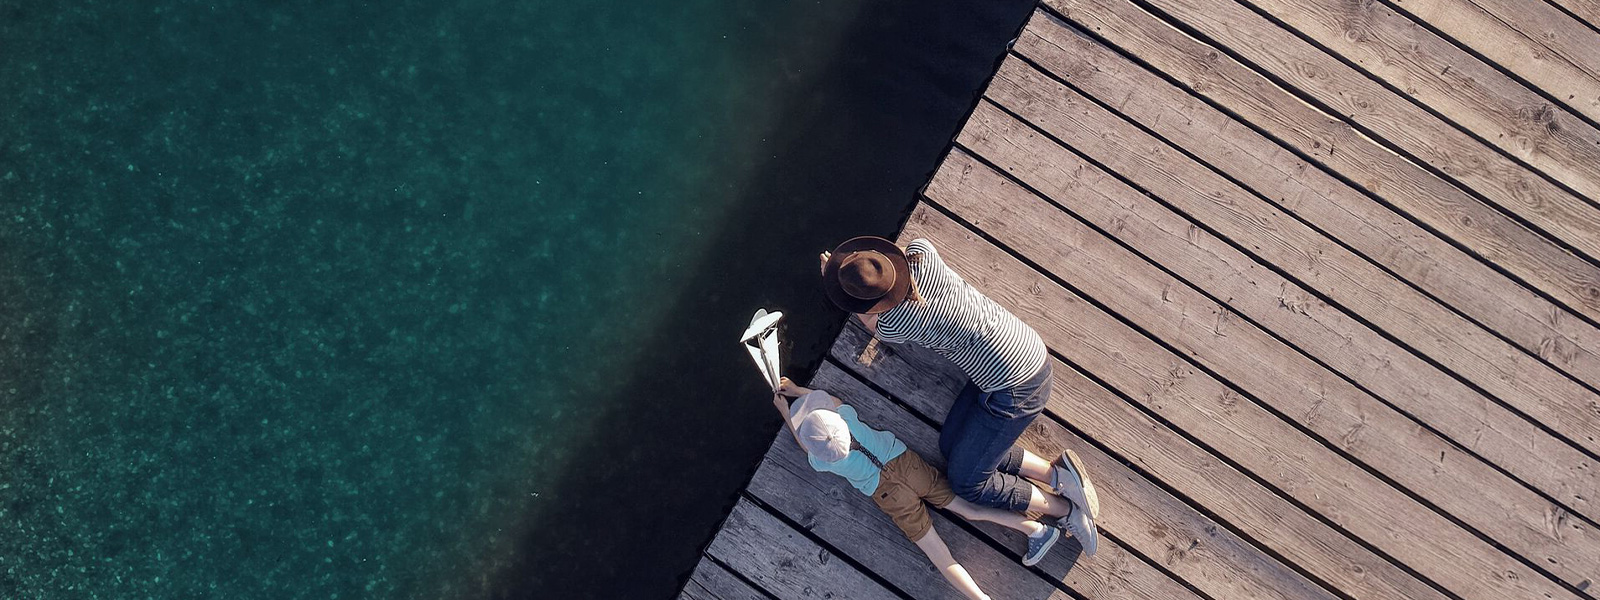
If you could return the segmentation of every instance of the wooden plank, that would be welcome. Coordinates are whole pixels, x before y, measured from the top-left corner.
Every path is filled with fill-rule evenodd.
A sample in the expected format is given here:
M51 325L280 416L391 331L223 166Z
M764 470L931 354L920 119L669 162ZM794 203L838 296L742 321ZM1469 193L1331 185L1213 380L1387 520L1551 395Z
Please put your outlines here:
M898 600L900 596L886 589L836 556L832 551L821 547L748 500L741 497L706 552L780 600L802 599L857 598L875 600Z
M1334 3L1291 3L1278 0L1257 0L1252 4L1356 64L1373 75L1511 154L1525 160L1592 198L1600 188L1600 169L1592 165L1599 156L1600 133L1562 106L1550 104L1536 93L1378 1ZM1562 86L1563 95L1576 90L1585 97L1594 94L1592 84L1581 88ZM1579 82L1587 78L1579 71Z
M1348 304L1398 337L1422 349L1435 360L1529 414L1582 447L1600 450L1600 398L1454 315L1424 314L1421 309L1429 306L1443 313L1437 305L1413 303L1409 311L1384 305L1393 298L1417 293L1353 257L1340 261L1342 249L1314 235L1292 235L1300 223L1265 208L1241 190L1221 188L1196 191L1182 187L1195 181L1174 182L1172 173L1155 173L1169 182L1155 182L1164 197L1189 214L1215 215L1208 224L1223 226L1258 253L1278 255L1278 266L1322 288L1336 300L1360 295ZM1106 177L1105 184L1122 188L1107 194L1126 207L1138 207L1153 232L1185 231L1184 239L1140 238L1128 240L1153 260L1181 273L1199 273L1188 279L1249 316L1326 361L1345 364L1340 370L1359 380L1392 375L1397 363L1418 374L1431 368L1336 308L1325 304L1296 283L1260 267L1247 256L1197 228L1192 222ZM1062 204L1081 182L1069 173L1075 167L1095 181L1104 176L1096 167L1000 111L980 106L957 140ZM1463 427L1481 430L1485 419L1500 423L1512 417L1484 398L1471 395L1421 398L1409 405L1450 420L1453 410L1432 407L1454 406L1477 397L1475 407L1488 412ZM1203 276L1219 270L1262 273L1258 282L1280 291L1276 294L1253 294L1238 281L1208 281ZM1082 215L1108 229L1124 224L1102 221L1122 210L1096 206ZM1131 143L1125 151L1160 160L1167 148ZM1235 263L1227 266L1205 264L1193 246L1214 247L1214 260ZM1476 339L1485 346L1496 342L1501 348L1462 348L1459 343ZM1143 166L1129 165L1119 171L1144 180ZM1113 138L1096 134L1085 146ZM1200 179L1209 170L1180 175ZM1112 124L1094 120L1095 132ZM1388 284L1375 293L1366 287L1382 283ZM1468 389L1458 385L1444 391ZM1443 323L1425 322L1436 317Z
M989 87L990 97L1182 210L1325 293L1375 324L1433 356L1443 364L1508 383L1522 379L1527 387L1509 392L1515 406L1557 424L1586 420L1585 409L1598 398L1532 358L1518 351L1252 195L1022 63L1008 60ZM1600 516L1600 508L1584 499L1600 496L1600 470L1587 456L1409 353L1330 306L1287 312L1274 297L1261 296L1254 304L1244 297L1234 307L1411 414L1549 494ZM1043 188L1052 178L1035 166L1067 159L1071 154L997 109L980 105L960 139L980 155L1038 156L1034 167L1005 163L1022 181ZM1353 395L1364 395L1344 382L1335 384ZM1570 404L1560 405L1563 389ZM1307 371L1321 371L1307 362Z
M1039 418L1018 443L1043 456L1053 456L1066 447L1074 448L1094 475L1102 509L1098 525L1103 535L1101 544L1116 540L1156 562L1211 598L1332 598L1331 594L1222 527L1053 422ZM949 364L919 364L914 368L905 368L906 363L886 360L867 367L856 360L866 338L860 330L847 328L847 335L841 335L833 350L836 359L842 358L863 375L927 418L941 422L961 382ZM881 350L898 356L900 348Z
M679 598L683 600L769 600L768 596L740 580L728 571L708 558L702 557L686 584Z
M921 599L962 598L962 594L943 579L927 559L867 497L833 474L814 472L807 463L804 454L787 431L781 431L746 491L827 542L835 551L848 556L910 596ZM936 513L933 517L935 529L986 594L997 597L1066 598L1071 597L1020 565L1016 558L1005 556ZM886 400L869 398L827 387L859 410L864 422L907 439L916 436L937 439L930 428L902 410L896 411Z
M1433 230L1438 231L1546 293L1565 306L1593 320L1600 320L1600 269L1556 247L1453 186L1376 145L1340 121L1305 104L1253 71L1121 0L1046 0L1052 7L1066 11L1070 21L1108 39L1189 88L1285 142L1323 168L1383 198ZM1523 176L1493 172L1490 179L1514 182ZM1073 77L1084 77L1096 67L1074 71ZM1533 192L1532 183L1515 185Z
M1589 197L1600 198L1600 131L1463 51L1377 1L1334 3L1313 3L1278 0L1250 0L1252 4L1356 64L1363 69L1485 140ZM1600 230L1600 210L1576 203L1560 207L1581 227L1577 232ZM1387 93L1373 103L1400 105L1404 98ZM1199 0L1198 7L1209 10L1218 3L1212 0ZM1388 112L1390 119L1406 119L1404 112ZM1410 121L1398 121L1396 126L1415 127ZM1267 23L1258 17L1244 23Z
M1417 21L1425 23L1548 93L1566 107L1591 119L1600 119L1600 34L1543 2L1508 0L1395 0L1394 6Z
M1089 600L1135 598L1198 598L1194 593L1126 549L1115 539L1107 534L1100 540L1096 556L1089 560L1080 560L1076 541L1067 539L1034 568L1063 583L1080 596ZM943 459L938 450L936 431L906 412L906 408L884 398L850 373L824 362L811 382L812 387L828 390L858 408L870 422L890 427L909 448L927 459L929 463L942 468ZM1026 546L1026 538L1008 529L986 523L974 523L985 535L1005 548L1020 549ZM935 371L909 374L924 382L952 381L947 376L939 377ZM1042 591L1038 594L999 595L995 597L1045 597ZM1020 554L1007 552L1011 564L1020 561ZM969 556L966 551L957 556ZM980 585L992 578L986 577Z
M1237 531L1246 532L1253 540L1351 597L1444 598L1442 594L1314 518L1266 488L1062 364L1057 364L1058 392L1049 409L1119 455L1116 459L1133 463ZM953 371L949 364L915 347L897 347L880 351L870 365L858 367L898 395L930 398L929 404L941 406L957 393L963 382L958 373L933 379L927 374ZM1010 262L994 276L1005 278L1020 264L989 245L990 252L968 252L984 242L967 233L967 243L953 243L944 227L959 228L949 221L927 225L939 217L931 215L915 224L901 237L939 235L935 244L961 254L971 264L985 264L986 259ZM1095 345L1083 349L1114 354L1128 345L1118 343L1117 335L1136 334L1099 313L1073 325L1089 336L1110 329L1119 333L1095 338ZM1020 279L1021 287L1042 290L1035 301L1043 306L1072 307L1075 316L1095 310L1048 280L1036 288ZM834 356L857 356L869 338L859 327L849 327L839 337Z
M1552 3L1565 9L1578 19L1582 20L1590 28L1600 28L1600 0L1551 0Z
M1476 528L1493 532L1526 557L1571 572L1568 561L1585 561L1537 542L1554 535L1522 527L1540 499L1462 453L1441 464L1420 449L1451 454L1451 448L1429 432L1396 422L1393 413L1369 397L1341 393L1335 380L1296 368L1296 355L1259 346L1254 328L1191 289L959 152L950 156L926 191L931 199L962 214L1039 265L1081 282L1084 291L1145 328L1166 337L1188 355L1203 353L1224 367L1230 363L1213 354L1221 349L1256 365L1230 373L1246 389L1283 391L1256 395L1350 454L1436 504L1453 507ZM1120 374L1127 395L1152 401L1148 408L1262 478L1375 544L1398 531L1432 543L1404 550L1425 554L1447 549L1452 554L1407 561L1452 590L1481 590L1488 586L1510 585L1504 594L1565 593L1558 586L1470 535L1318 444L1306 442L1300 434L1195 369L1186 367L1163 372L1155 369ZM1170 243L1171 230L1160 230L1125 205L1134 193L1106 178L1070 176L1074 207L1093 203L1099 217L1113 216L1109 229L1124 239ZM1198 279L1210 283L1225 277L1247 286L1242 294L1283 294L1267 273L1232 270L1249 263L1160 255L1179 273L1197 266L1213 270ZM1191 226L1175 233L1189 252L1212 259L1229 250ZM1087 172L1083 165L1055 164L1060 173ZM1286 294L1287 306L1307 306L1308 299ZM1533 503L1502 504L1502 494L1529 499ZM1498 581L1492 574L1517 571L1515 581ZM1050 325L1020 306L1037 328ZM1462 488L1485 494L1465 503ZM1162 209L1139 207L1160 216Z
M834 475L814 472L804 462L803 454L784 431L788 443L781 437L768 454L748 491L826 542L836 552L849 556L905 593L917 599L961 599L965 596L945 581L926 558L869 499ZM933 519L936 531L986 594L996 597L1065 598L1071 597L950 522L944 515L934 514ZM885 426L869 418L874 426ZM824 474L838 481L823 479Z
M1378 136L1417 157L1496 204L1594 258L1600 256L1600 240L1590 233L1600 225L1600 210L1524 168L1335 59L1238 4L1213 0L1151 0L1151 4L1242 56ZM1490 137L1506 146L1526 147L1525 158L1572 180L1578 192L1593 195L1600 183L1589 171L1600 169L1600 161L1578 167L1567 161L1600 152L1600 148L1577 148L1594 132L1585 125L1567 123L1572 119L1539 100L1517 117L1524 130L1490 133ZM1044 0L1052 6L1084 12L1101 3L1125 4L1125 0ZM1202 55L1203 64L1229 62L1213 49ZM1453 69L1444 76L1452 83L1462 75ZM1158 19L1153 26L1171 29Z
M1475 589L1486 565L1510 564L1510 560L1292 428L1278 418L1039 275L975 239L971 233L932 211L918 210L902 237L920 234L949 249L946 262L970 265L960 272L1033 325L1051 347L1154 412L1319 514L1443 585L1458 590ZM1326 394L1321 381L1298 379L1293 374L1267 373L1304 387L1305 391L1277 391L1301 402L1285 412L1302 417L1310 427L1342 436L1335 439L1349 450L1370 453L1391 450L1384 435L1428 439L1421 429L1386 431L1380 411L1370 409L1354 418L1339 418L1332 408L1340 401L1338 389ZM1172 307L1180 313L1169 319L1165 330L1191 329L1201 333L1219 322L1214 314L1186 306L1189 294L1179 285L1156 287L1158 297L1151 298L1140 290L1151 282L1147 273L1105 251L1109 241L1092 241L1092 234L1066 229L1052 229L1075 263L1094 261L1101 270L1124 273L1131 283L1109 290L1160 307ZM1099 440L1118 419L1146 434L1135 418L1086 415L1084 406L1115 407L1115 401L1095 401L1095 393L1078 384L1075 401L1051 410L1074 423L1087 418ZM1245 366L1271 367L1273 355L1251 343L1248 326L1227 321L1225 331ZM1444 446L1447 458L1441 465L1424 465L1407 477L1449 489L1463 478L1436 477L1431 470L1471 459ZM1313 556L1317 548L1295 547L1291 538L1277 549L1286 555ZM1482 506L1479 510L1500 514L1526 510L1526 506ZM1179 341L1179 350L1189 355L1209 351ZM1472 499L1484 505L1499 500L1492 491ZM1105 277L1105 272L1084 272L1084 279ZM1138 455L1139 440L1124 444ZM1341 573L1336 570L1323 576L1336 582ZM1098 408L1099 413L1116 414L1112 408Z
M1278 207L1308 221L1400 276L1579 379L1600 387L1600 331L1561 307L1552 304L1319 169L1312 168L1276 144L1068 26L1046 16L1036 17L1016 42L1016 52L1116 109L1123 117L1139 123L1276 203Z
M927 559L870 500L835 475L813 471L788 432L781 432L747 491L822 539L839 552L850 557L914 598L962 598L960 593L935 572ZM935 512L932 516L936 530L984 591L997 598L1071 598L1069 594L1020 564L1020 553L1027 545L1022 535L992 538L1008 549L1004 554L954 524L948 516ZM1063 578L1084 597L1112 598L1117 597L1166 598L1163 594L1184 593L1183 588L1148 565L1129 557L1121 548L1112 548L1106 565L1096 559L1073 564L1080 551L1076 543L1064 539L1041 566L1053 577ZM811 384L819 389L826 389L858 409L865 423L894 433L912 449L938 466L937 431L831 365L824 364ZM1140 569L1140 577L1126 577L1108 568L1131 563ZM1126 585L1156 581L1154 589Z

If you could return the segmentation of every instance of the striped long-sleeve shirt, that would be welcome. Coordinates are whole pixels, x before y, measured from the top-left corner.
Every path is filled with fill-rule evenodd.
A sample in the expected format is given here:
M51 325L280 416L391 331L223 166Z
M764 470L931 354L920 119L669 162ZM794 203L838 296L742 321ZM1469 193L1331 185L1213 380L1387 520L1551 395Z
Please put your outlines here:
M910 267L920 301L909 299L880 315L876 325L878 339L892 343L911 343L931 349L955 363L982 391L991 392L1021 384L1042 369L1047 357L1046 347L1036 331L966 282L944 263L931 243L917 238L907 248L908 256L916 256Z

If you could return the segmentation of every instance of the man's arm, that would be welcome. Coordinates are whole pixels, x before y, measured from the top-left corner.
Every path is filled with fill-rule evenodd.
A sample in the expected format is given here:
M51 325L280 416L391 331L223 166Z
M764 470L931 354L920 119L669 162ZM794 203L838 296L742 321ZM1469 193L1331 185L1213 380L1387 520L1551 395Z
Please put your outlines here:
M877 331L877 324L879 315L875 314L856 314L854 315L864 328L876 339Z
M924 553L949 583L972 600L990 600L989 596L982 592L970 575L951 555L947 546L938 535L936 531L930 528L926 534L914 542Z

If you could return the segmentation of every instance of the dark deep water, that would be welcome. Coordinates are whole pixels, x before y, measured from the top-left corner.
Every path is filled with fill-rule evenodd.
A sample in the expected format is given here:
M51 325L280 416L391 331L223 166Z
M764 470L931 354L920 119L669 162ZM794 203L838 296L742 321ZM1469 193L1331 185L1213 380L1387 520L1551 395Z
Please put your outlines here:
M778 428L767 392L735 337L759 305L788 313L786 372L803 375L816 365L842 321L816 287L816 253L851 235L895 232L1033 2L679 0L672 2L451 1L194 3L0 0L0 528L0 598L665 598L674 594Z

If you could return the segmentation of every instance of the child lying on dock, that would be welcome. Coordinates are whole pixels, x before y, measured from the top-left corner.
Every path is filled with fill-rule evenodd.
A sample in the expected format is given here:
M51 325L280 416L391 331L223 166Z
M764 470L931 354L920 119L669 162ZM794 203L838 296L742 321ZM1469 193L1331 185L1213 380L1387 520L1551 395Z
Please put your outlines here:
M855 409L824 391L807 389L783 377L773 401L800 447L806 451L809 463L816 471L837 473L873 501L928 558L949 583L973 600L988 600L966 570L953 557L932 526L925 502L937 508L947 508L966 519L988 521L1026 534L1029 546L1021 563L1030 566L1038 563L1061 536L1061 529L1054 525L1041 523L1018 513L975 505L954 495L945 477L890 433L873 429L859 422ZM787 398L799 398L791 408Z

